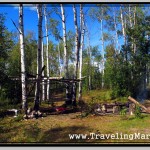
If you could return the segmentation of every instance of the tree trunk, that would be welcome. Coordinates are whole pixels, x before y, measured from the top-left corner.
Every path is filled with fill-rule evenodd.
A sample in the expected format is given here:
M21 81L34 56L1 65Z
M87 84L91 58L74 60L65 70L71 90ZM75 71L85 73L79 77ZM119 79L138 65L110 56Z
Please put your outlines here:
M75 38L75 42L76 56L76 61L75 65L76 63L75 68L75 74L74 72L75 76L75 79L77 79L78 72L78 68L79 56L79 36L78 32L79 34L78 28L77 19L77 15L75 5L74 3L73 6L74 17L75 31L76 34Z
M139 106L144 109L147 113L150 113L150 110L143 105L141 104L137 101L131 97L129 95L128 100L129 100L135 104Z
M60 45L59 44L60 44L58 40L58 54L59 67L59 76L61 77L62 76L61 73L61 57L60 54L61 56L60 51Z
M130 26L131 30L133 27L132 18L131 7L129 3L129 16ZM132 47L134 53L134 46L133 41L133 37L131 35L132 43Z
M50 99L50 83L49 79L50 75L50 72L49 65L50 67L49 62L49 44L48 29L47 15L46 10L46 5L44 8L45 23L46 37L46 63L47 77L47 89L46 87L47 91L46 93L47 97L46 95L48 102Z
M90 38L90 34L88 29L87 28L87 33L88 43L88 47L87 51L88 49L87 53L89 57L88 62L88 74L87 72L88 76L88 89L91 90L91 51Z
M113 6L114 18L114 25L116 36L116 46L118 50L118 53L120 53L120 46L118 40L117 26L116 19L116 13L114 8Z
M19 23L20 39L20 44L21 60L21 76L22 92L22 110L23 108L26 112L27 108L27 102L26 87L26 72L25 63L25 59L24 44L24 33L23 18L23 4L20 4L19 11Z
M81 3L80 8L81 22L81 31L82 31L81 35L81 39L80 52L80 59L79 74L79 80L80 78L79 87L79 100L82 100L82 80L81 82L82 76L82 54L84 43L84 38L85 28L84 21L84 17L82 5Z
M103 7L101 11L102 11L101 27L101 34L102 48L102 67L103 65L102 72L102 90L104 87L104 67L105 63L104 58L104 43L103 30Z
M134 28L136 25L136 7L135 5L134 16ZM132 42L134 42L134 46L132 47L134 47L134 51L132 52L136 53L136 41L134 37L134 41Z
M74 75L74 79L77 79L78 72L79 58L79 33L77 21L77 12L75 6L75 4L73 4L74 19L75 29L76 36L75 37L75 45L76 57L75 64ZM72 99L73 105L76 105L76 95L77 87L77 83L73 83L73 95Z
M125 46L126 44L126 38L125 29L125 25L123 16L122 5L120 6L120 10L121 14L120 12L121 18L122 30L124 41Z
M42 4L38 4L37 8L38 18L38 42L37 57L37 79L36 86L35 95L35 99L34 110L37 111L39 110L40 94L41 93L40 90L41 77L42 73L41 71L42 69L41 62L41 58L42 42L42 16L43 18L42 13Z
M122 30L124 42L125 48L125 55L126 67L128 65L127 62L128 59L127 56L128 58L127 53L127 49L126 44L127 46L126 36L125 27L125 23L123 15L122 5L122 3L120 7L121 17Z
M42 81L42 98L41 98L43 102L45 99L45 83L43 79ZM42 68L44 65L44 48L43 39L42 41L42 49L41 53L42 57ZM44 78L44 72L43 70L42 75Z
M63 34L63 38L64 50L64 66L65 78L68 78L68 67L67 52L67 46L66 31L66 26L65 13L64 9L63 4L60 4L61 8L62 20Z
M129 5L129 15L130 27L131 29L133 27L132 20L132 16L130 4Z
M68 64L67 49L67 45L66 30L66 26L65 13L64 9L63 4L60 4L61 8L62 21L63 33L63 38L64 52L64 70L65 78L66 78L70 77L68 75ZM69 86L70 85L66 84L66 105L68 105L72 103L70 98L69 97Z

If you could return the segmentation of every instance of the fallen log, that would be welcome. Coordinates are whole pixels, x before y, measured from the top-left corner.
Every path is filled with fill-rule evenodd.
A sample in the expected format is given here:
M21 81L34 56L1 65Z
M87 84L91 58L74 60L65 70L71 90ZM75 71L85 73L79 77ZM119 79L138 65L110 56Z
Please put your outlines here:
M129 100L135 104L139 106L143 109L148 113L150 113L150 109L146 108L145 106L141 104L133 98L130 96L129 95L128 100Z

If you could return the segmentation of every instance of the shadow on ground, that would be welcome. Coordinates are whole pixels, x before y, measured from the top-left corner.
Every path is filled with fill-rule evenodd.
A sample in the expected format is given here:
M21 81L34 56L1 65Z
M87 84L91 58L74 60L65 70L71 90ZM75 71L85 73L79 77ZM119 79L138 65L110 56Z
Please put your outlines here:
M45 132L44 133L40 140L38 141L42 142L55 143L59 142L57 143L71 143L78 142L82 142L84 141L80 139L76 140L78 139L71 139L69 138L69 134L86 134L90 129L86 127L78 126L72 126L70 127L57 127L49 130ZM86 133L84 132L87 131Z

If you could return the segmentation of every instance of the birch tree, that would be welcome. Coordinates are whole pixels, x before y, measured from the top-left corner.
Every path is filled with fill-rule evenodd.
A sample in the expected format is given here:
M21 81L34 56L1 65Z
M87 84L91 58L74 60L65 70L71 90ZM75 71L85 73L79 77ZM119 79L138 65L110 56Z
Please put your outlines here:
M48 29L47 15L46 10L46 4L44 8L45 23L46 37L46 63L47 77L47 93L46 91L47 97L48 102L49 100L50 96L49 98L50 93L49 89L50 91L50 84L49 80L50 72L49 65L50 67L49 62L49 44Z
M123 14L122 3L120 6L120 15L122 28L122 32L124 41L125 46L126 44L126 37L125 28L125 24L123 16Z
M101 21L101 36L102 50L102 67L103 65L102 72L102 89L104 86L104 67L105 63L104 58L104 42L103 29L103 21L104 13L103 6L101 6L101 14L102 12L101 16L102 14Z
M80 78L79 87L79 100L83 99L82 98L82 80L81 82L82 76L82 53L84 45L84 36L85 30L84 17L82 4L80 4L80 13L81 17L79 18L81 18L80 23L81 21L81 27L80 27L82 32L81 33L81 38L80 53L80 59L79 74L79 80Z
M75 37L75 46L76 56L75 69L75 74L74 72L75 75L75 79L77 79L78 69L79 55L79 33L77 21L77 12L75 6L75 4L73 4L74 19L75 29L76 36Z
M91 54L91 50L90 37L90 33L88 27L87 30L87 36L88 44L88 48L87 53L89 57L88 66L88 75L89 73L88 80L88 89L91 90L91 63L92 59Z
M102 74L102 78L101 87L104 88L104 67L105 63L104 54L104 32L103 30L105 21L107 20L108 8L108 6L104 4L98 4L97 7L91 9L90 14L90 15L93 19L98 21L100 24L100 30L101 44L101 48L102 60L101 62L102 66L101 68L102 72L101 70Z
M43 20L42 11L42 4L38 4L37 6L38 22L38 42L37 57L37 79L35 93L35 99L34 110L37 110L35 111L39 110L40 94L40 89L41 77L42 73L41 58L42 42L42 18Z
M77 79L78 72L79 58L79 32L77 20L77 11L74 3L73 5L73 9L74 17L75 31L75 35L76 33L75 38L75 54L76 52L75 59L75 64L74 75L74 79ZM77 86L77 83L73 83L73 100L72 98L73 102L73 105L76 105L76 92L77 88L76 90Z
M41 98L43 102L45 99L45 83L43 78L42 83L42 98ZM42 46L41 55L42 59L41 57L42 61L42 68L44 65L44 48L43 39L42 41ZM42 73L42 77L44 77L44 70Z
M136 13L137 9L135 5L134 10L134 26L136 26ZM136 42L135 37L133 42L134 42L133 48L133 52L136 53Z
M114 7L113 8L113 13L114 17L113 15L114 21L114 26L115 32L116 46L118 50L118 53L120 53L120 45L118 41L117 25L116 16L116 11Z
M63 4L60 4L61 10L62 21L63 33L63 39L64 53L64 58L63 56L64 60L64 74L65 78L68 78L68 64L67 49L67 43L66 28L66 24L65 13L64 9ZM66 103L67 105L71 103L71 100L69 98L69 86L66 82Z
M22 107L24 110L27 109L27 102L26 87L26 73L25 62L25 58L24 43L24 33L23 18L23 4L20 4L19 9L19 24L20 40L20 44L21 60L21 76L22 92Z
M65 78L68 78L68 67L67 52L67 45L66 30L66 24L65 13L64 9L63 4L60 4L61 8L62 21L63 33L63 37L64 51L64 66Z

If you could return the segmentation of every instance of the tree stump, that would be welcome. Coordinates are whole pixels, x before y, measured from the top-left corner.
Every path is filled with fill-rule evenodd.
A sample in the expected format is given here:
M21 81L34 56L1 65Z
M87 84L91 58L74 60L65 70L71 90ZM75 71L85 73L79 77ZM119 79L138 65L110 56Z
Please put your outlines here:
M129 115L134 115L136 106L134 103L130 103L132 104L129 104Z
M119 114L119 106L113 106L113 114Z

